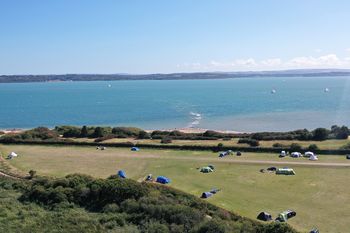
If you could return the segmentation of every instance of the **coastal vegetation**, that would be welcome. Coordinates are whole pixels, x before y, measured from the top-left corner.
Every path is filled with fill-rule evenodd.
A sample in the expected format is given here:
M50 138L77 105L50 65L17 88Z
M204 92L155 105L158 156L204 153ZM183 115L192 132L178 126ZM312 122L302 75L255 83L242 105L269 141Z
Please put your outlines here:
M57 126L53 129L49 129L44 127L40 127L17 133L9 133L0 136L0 142L5 143L52 143L84 145L92 145L92 143L107 144L118 146L127 146L134 145L159 148L166 145L166 148L181 149L217 150L234 149L239 149L248 151L275 152L282 149L286 150L297 151L311 150L320 153L349 153L348 141L349 131L348 127L335 125L330 129L320 128L310 131L305 129L286 132L270 132L248 133L226 133L209 130L198 133L190 133L177 130L169 131L162 131L158 130L147 132L139 128L133 127L103 127L85 126L81 127L73 126ZM251 149L246 148L251 146Z
M111 176L106 179L97 179L90 176L78 174L72 174L61 178L33 177L30 182L23 180L13 180L9 178L0 178L0 201L1 205L0 226L1 232L53 232L57 231L72 232L145 232L154 233L181 232L214 232L281 233L297 233L288 224L262 224L250 219L242 217L203 201L193 196L174 189L148 183L141 183L128 179L121 179L115 176Z

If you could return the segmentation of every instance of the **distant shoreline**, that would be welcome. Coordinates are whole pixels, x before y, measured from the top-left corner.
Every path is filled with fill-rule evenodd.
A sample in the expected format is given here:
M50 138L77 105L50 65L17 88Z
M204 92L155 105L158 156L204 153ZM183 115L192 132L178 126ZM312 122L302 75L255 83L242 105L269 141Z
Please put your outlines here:
M258 78L273 77L277 78L282 77L316 77L339 76L350 76L350 69L304 69L300 70L291 70L269 71L257 71L235 72L206 72L184 73L174 73L164 74L160 73L152 74L60 74L38 75L0 75L0 83L18 83L41 82L61 82L84 81L125 81L148 80L190 80L221 79L244 78Z

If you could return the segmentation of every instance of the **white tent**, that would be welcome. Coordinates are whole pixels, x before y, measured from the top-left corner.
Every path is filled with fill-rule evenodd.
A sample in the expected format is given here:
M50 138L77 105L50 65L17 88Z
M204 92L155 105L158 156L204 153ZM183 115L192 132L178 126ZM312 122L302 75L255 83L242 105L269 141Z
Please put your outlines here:
M280 155L281 157L285 157L286 155L286 151L281 151Z
M18 156L15 152L11 152L8 156L9 159L11 159Z
M309 158L309 160L315 161L319 159L318 158L315 154L312 154Z
M291 155L291 157L296 158L302 157L302 154L299 152L292 152Z
M307 152L305 152L304 156L307 157L315 156L314 155L314 153L309 151Z

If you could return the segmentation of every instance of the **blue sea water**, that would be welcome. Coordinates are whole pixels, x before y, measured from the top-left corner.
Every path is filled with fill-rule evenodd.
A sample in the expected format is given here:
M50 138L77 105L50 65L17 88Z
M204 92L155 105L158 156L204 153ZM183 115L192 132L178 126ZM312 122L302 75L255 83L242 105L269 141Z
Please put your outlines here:
M295 77L291 78L279 77L264 78L244 78L213 80L136 81L66 82L36 83L22 83L0 84L0 129L19 128L30 128L38 126L52 127L58 125L111 125L135 126L147 129L169 129L189 127L205 128L223 130L250 131L270 131L289 130L303 128L329 127L334 124L345 124L350 126L350 77Z

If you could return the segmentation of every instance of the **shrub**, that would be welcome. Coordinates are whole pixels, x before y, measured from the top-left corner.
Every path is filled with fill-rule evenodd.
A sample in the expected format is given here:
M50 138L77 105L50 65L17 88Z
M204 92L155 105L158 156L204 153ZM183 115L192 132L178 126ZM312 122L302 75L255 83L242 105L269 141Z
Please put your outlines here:
M300 144L296 143L292 143L290 146L290 150L294 151L298 151L302 150L302 148Z
M143 130L138 128L132 127L114 127L111 132L112 134L116 135L116 137L126 138L129 137L138 137L140 132Z
M30 170L29 173L31 179L35 176L37 172L34 170Z
M259 141L257 140L251 140L248 144L252 147L256 147L260 145Z
M285 145L280 143L274 143L272 146L275 148L281 148L285 147Z
M315 144L310 144L308 148L308 150L313 151L315 151L319 149L317 145Z
M250 138L240 138L238 141L239 144L245 143L253 147L259 146L260 144L258 140Z

